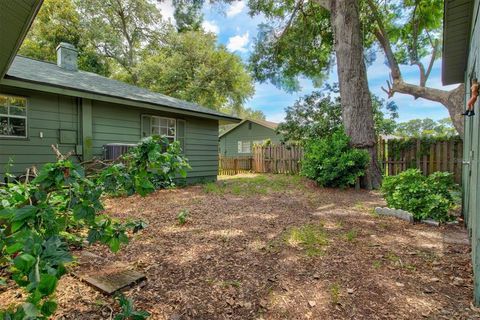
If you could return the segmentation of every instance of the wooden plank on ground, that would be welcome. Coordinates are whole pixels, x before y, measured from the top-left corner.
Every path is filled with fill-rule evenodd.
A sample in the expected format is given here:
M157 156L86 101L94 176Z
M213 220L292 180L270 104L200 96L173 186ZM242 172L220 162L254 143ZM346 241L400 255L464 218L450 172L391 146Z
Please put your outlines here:
M120 290L128 287L138 283L146 279L146 277L144 274L134 270L125 269L121 269L117 267L107 267L100 270L96 271L86 274L78 275L79 278L83 281L105 294L110 295Z

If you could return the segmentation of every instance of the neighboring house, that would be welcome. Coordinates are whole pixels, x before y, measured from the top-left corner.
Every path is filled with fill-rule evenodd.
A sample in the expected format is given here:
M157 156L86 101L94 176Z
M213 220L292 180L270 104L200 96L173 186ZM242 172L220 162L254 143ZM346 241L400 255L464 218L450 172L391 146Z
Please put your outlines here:
M442 66L442 80L444 85L448 85L460 83L465 83L466 100L470 100L471 94L470 87L474 80L480 80L480 0L445 0ZM465 117L463 167L463 212L466 224L470 232L472 249L472 259L474 275L474 299L476 306L480 305L480 174L480 105L478 100L475 104L476 115L472 117Z
M47 162L56 161L50 145L57 144L63 153L75 149L78 162L104 156L104 146L113 143L129 145L137 143L144 137L154 134L166 135L169 139L179 141L192 168L188 174L189 182L215 180L218 172L218 124L238 123L240 119L216 111L91 73L77 70L77 50L69 44L61 44L57 50L57 64L39 61L15 55L42 2L33 0L1 1L0 6L0 37L2 41L0 48L0 177L4 175L6 166L11 158L13 162L12 174L21 174L26 168L34 165L38 167Z
M270 140L272 144L277 144L281 142L282 135L275 133L279 124L262 120L251 120L247 119L232 127L231 127L219 136L220 147L219 151L220 155L229 157L244 156L251 156L253 151L253 146L256 144L263 144L265 141Z

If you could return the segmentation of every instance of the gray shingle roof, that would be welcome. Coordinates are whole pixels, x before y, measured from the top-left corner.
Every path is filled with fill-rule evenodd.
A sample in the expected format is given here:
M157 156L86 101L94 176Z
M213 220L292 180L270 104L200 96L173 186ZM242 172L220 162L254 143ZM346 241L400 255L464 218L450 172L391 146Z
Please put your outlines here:
M192 103L149 91L149 90L101 76L93 73L82 71L69 71L59 67L53 63L40 61L20 56L16 56L11 66L6 75L7 78L32 82L59 87L124 99L189 111L226 118L234 120L241 120L232 116Z
M274 122L264 120L250 119L244 119L239 123L232 125L224 132L219 135L219 139L220 138L240 126L244 123L248 121L253 122L260 125L268 128L274 130L276 130L279 124Z

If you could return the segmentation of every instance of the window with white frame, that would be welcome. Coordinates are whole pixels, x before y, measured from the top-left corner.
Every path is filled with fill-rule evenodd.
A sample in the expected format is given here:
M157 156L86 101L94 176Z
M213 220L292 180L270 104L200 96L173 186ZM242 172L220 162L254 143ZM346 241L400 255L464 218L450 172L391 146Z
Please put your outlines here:
M171 142L175 141L176 137L176 120L171 118L167 118L155 116L151 116L151 134L154 135L166 136L170 142Z
M12 96L2 95L0 93L0 137L15 138L27 138L27 101L25 98Z
M251 142L249 141L238 141L238 153L251 153Z

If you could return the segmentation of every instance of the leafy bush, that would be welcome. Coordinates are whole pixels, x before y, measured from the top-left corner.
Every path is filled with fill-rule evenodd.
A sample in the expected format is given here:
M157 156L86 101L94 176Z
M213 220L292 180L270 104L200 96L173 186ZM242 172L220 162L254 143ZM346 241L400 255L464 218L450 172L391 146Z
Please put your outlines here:
M66 264L73 261L68 242L74 239L78 243L82 243L82 238L86 238L90 244L98 242L105 244L114 252L118 251L121 245L128 242L128 232L136 233L146 226L144 222L134 221L120 222L106 215L98 215L104 209L101 200L103 195L121 189L131 194L136 192L143 195L155 190L154 181L160 181L162 185L171 185L177 175L184 175L188 164L185 158L180 155L178 144L169 144L165 138L153 137L144 140L125 157L120 164L115 164L105 169L93 178L86 177L83 168L62 156L57 162L45 164L36 178L29 183L8 182L0 191L0 268L8 271L7 275L19 286L24 288L29 294L25 302L11 310L0 310L0 319L45 319L54 314L58 304L52 298L59 280L66 272ZM124 310L128 316L132 309L128 307ZM6 281L0 278L0 285Z
M166 137L152 136L142 140L140 144L121 157L120 162L113 165L102 171L98 179L98 183L104 186L106 192L113 194L126 193L130 195L134 193L145 195L159 188L164 188L174 186L174 179L180 176L186 178L186 170L190 168L188 161L181 153L179 142L170 143Z
M177 216L178 223L181 225L183 225L187 223L189 215L189 211L185 209L184 209L180 211L180 212Z
M383 178L382 191L389 207L406 210L412 213L415 219L420 220L431 218L441 222L447 221L451 219L450 211L456 203L452 193L456 187L451 173L443 172L436 172L426 177L417 169L409 169L395 176L388 176Z
M367 151L353 148L349 145L350 140L343 130L339 130L330 135L319 139L310 139L305 142L305 154L302 163L302 167L301 174L317 182L319 185L329 187L346 187L355 183L357 178L364 175L366 167L369 162L369 155Z
M126 320L130 319L135 320L143 320L147 319L150 315L148 312L141 310L136 310L133 303L132 299L126 297L122 294L120 294L116 296L116 300L117 300L121 308L121 312L115 315L114 320Z

